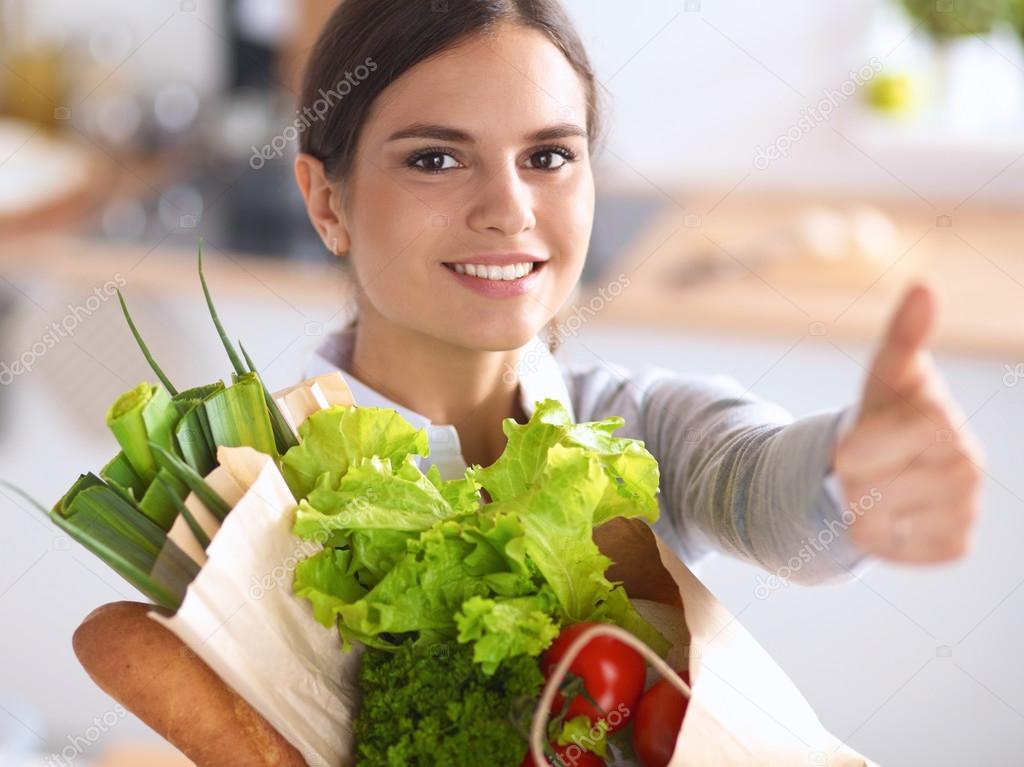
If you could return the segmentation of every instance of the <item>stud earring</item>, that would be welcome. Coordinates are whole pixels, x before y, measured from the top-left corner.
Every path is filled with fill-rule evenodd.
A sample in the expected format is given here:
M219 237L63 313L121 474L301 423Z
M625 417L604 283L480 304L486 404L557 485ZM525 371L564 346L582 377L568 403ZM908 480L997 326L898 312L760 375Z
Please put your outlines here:
M336 236L331 239L331 246L330 248L332 253L336 256L338 255L338 239Z

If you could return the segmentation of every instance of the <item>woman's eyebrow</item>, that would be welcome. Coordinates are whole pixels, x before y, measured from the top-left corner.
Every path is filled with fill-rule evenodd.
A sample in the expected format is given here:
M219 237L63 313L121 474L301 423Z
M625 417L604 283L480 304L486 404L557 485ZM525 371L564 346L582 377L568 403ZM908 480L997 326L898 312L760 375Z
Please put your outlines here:
M426 138L452 142L475 143L475 138L470 134L460 129L435 123L414 123L391 134L385 141L392 141L411 138ZM587 138L588 134L584 128L572 123L559 123L544 128L525 137L525 141L546 141L576 136Z

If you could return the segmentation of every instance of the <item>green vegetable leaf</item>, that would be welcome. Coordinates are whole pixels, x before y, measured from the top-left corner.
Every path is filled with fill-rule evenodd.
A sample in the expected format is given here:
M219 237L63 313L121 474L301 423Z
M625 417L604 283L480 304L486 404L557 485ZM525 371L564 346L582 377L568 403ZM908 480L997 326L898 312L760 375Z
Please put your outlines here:
M559 633L559 627L551 616L556 603L549 591L542 591L534 596L500 601L474 596L463 603L462 610L454 616L459 630L458 642L473 643L474 649L473 660L481 665L484 673L492 675L504 659L521 655L538 656L551 644Z
M609 585L602 574L611 562L599 550L592 538L594 512L609 482L597 461L582 449L555 445L548 451L546 464L531 490L515 498L493 504L492 511L516 514L525 529L525 550L556 596L569 621L586 620Z
M366 592L351 573L350 562L352 552L345 550L325 549L299 563L295 572L295 593L310 600L313 606L315 619L329 628L337 622L336 607L358 601Z
M176 396L178 392L164 372L156 362L136 326L129 312L124 298L118 288L117 294L122 312L128 324L130 330L140 350L152 369L171 396Z
M173 432L180 416L167 391L161 386L144 382L119 396L107 411L106 422L120 445L129 463L146 487L152 482L158 469L156 459L148 444L153 441L168 450L175 450Z
M528 745L521 733L525 733L544 679L535 660L526 656L508 659L493 675L487 675L473 662L470 648L453 642L424 645L406 641L394 653L368 648L362 658L359 683L364 696L355 724L356 760L360 767L430 766L459 767L521 764Z
M564 406L556 400L547 399L537 403L534 415L527 424L521 425L510 419L504 419L503 429L508 439L506 449L496 462L487 468L473 467L468 474L483 486L494 500L498 501L522 495L536 482L546 463L549 450L556 445L582 448L598 459L610 482L594 519L595 527L615 516L641 517L651 522L658 520L659 512L656 496L659 489L659 469L653 457L639 440L614 437L612 433L624 424L622 417L612 417L599 421L574 424Z
M306 497L317 485L320 478L327 474L326 486L335 489L348 468L362 459L376 456L389 460L396 466L403 462L406 455L413 454L425 456L430 453L426 429L414 429L393 409L337 405L313 413L299 428L300 444L289 449L282 459L282 474L296 498Z
M564 723L560 732L556 739L556 743L561 746L575 745L583 749L594 753L603 758L607 758L607 736L610 725L603 717L593 724L586 715L580 715Z
M342 477L336 489L332 488L327 474L300 504L295 527L295 534L308 538L323 530L391 530L417 532L428 529L438 522L456 515L473 511L475 507L466 506L454 510L440 490L416 467L412 454L407 454L397 468L391 461L374 456L362 459ZM461 496L455 495L456 500L462 501Z

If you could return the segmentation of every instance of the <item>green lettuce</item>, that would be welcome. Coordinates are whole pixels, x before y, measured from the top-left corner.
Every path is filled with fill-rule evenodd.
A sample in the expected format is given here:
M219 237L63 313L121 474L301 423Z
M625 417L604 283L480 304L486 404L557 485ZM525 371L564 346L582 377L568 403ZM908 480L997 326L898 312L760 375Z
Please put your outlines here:
M390 651L411 639L416 643L456 640L473 646L473 659L492 674L506 658L543 653L565 623L598 619L625 627L660 652L668 649L665 640L635 612L620 584L609 581L604 574L611 562L593 542L593 528L616 516L657 520L658 466L640 441L613 436L622 418L575 424L559 401L541 400L527 425L505 419L506 449L491 467L470 466L463 477L443 481L435 465L424 475L413 456L428 454L425 432L414 430L391 409L336 407L315 414L299 429L303 441L283 456L286 480L301 491L294 533L324 544L324 549L298 565L294 582L295 592L311 601L317 621L338 629L347 646L353 641ZM479 489L486 489L492 501L482 505Z
M289 449L282 460L282 474L296 497L305 497L316 485L318 480L325 482L327 487L334 488L352 464L372 456L388 459L396 466L402 463L406 455L413 454L426 456L430 452L426 430L414 428L392 409L337 405L312 413L299 429L300 444Z
M557 400L547 399L538 403L529 423L521 425L510 419L503 421L503 430L507 438L507 447L497 461L487 468L474 467L469 474L484 486L495 501L520 496L535 484L548 460L548 451L556 445L582 448L597 459L609 481L594 519L595 526L616 516L639 516L653 523L660 515L656 497L659 485L659 471L657 463L639 440L613 437L613 432L624 424L624 418L617 416L593 422L574 424L563 406Z

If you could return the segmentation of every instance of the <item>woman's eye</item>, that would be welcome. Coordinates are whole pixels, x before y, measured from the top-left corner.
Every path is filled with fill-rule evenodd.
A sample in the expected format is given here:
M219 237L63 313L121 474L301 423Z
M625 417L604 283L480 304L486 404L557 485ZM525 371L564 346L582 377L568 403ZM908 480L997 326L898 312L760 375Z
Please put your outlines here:
M452 155L446 152L432 151L418 155L411 161L410 165L417 168L431 172L441 172L459 166Z
M415 155L407 161L408 166L429 173L441 173L462 167L450 152L438 149L431 149ZM572 161L576 159L576 154L567 148L553 147L534 152L530 157L530 164L532 168L548 171L557 170Z
M533 154L530 159L536 163L535 167L544 170L555 170L565 165L575 157L564 149L553 149L542 150Z

